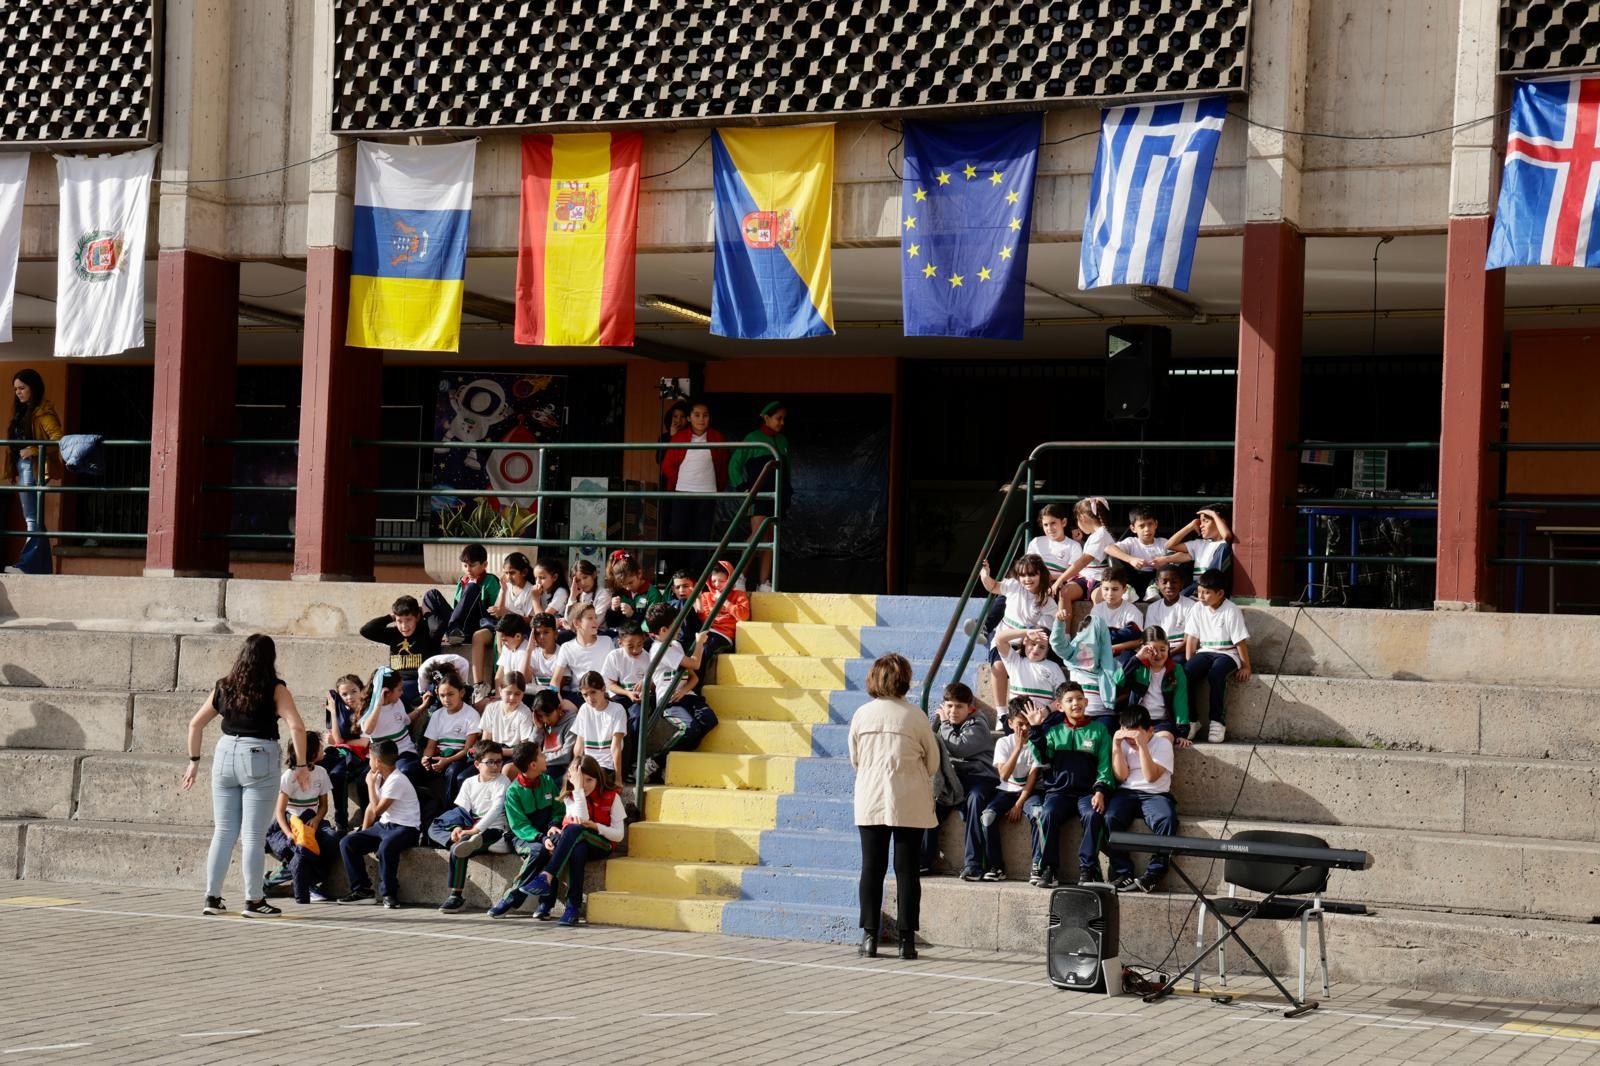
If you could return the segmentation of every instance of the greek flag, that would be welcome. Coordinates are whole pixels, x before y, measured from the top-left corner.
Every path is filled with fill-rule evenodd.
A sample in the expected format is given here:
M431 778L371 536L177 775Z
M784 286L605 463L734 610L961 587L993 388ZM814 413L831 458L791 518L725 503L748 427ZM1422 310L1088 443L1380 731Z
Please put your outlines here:
M1153 285L1187 292L1196 239L1226 108L1226 97L1216 96L1168 103L1123 106L1105 109L1083 233L1079 289L1116 285Z

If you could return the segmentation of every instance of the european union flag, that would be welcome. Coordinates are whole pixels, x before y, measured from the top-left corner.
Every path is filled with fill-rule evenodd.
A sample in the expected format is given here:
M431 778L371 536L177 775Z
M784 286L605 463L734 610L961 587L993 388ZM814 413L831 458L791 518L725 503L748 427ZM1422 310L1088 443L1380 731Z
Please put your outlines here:
M908 336L949 336L1021 340L1035 169L1043 126L1043 114L1033 113L945 123L904 122L905 166L901 214L904 333Z

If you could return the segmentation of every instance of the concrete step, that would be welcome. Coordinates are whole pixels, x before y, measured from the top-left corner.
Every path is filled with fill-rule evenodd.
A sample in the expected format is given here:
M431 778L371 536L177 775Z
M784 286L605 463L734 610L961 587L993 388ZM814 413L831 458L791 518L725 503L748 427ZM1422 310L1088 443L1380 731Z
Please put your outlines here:
M858 926L859 908L855 905L841 907L768 900L735 900L727 903L722 910L720 931L726 934L760 937L774 939L844 944L860 940L861 933Z
M759 688L718 685L706 685L701 692L716 712L720 721L744 720L751 721L774 721L812 724L848 722L850 716L871 698L863 691L821 691L810 689Z
M1199 746L1179 753L1174 791L1180 810L1191 815L1223 814L1232 806L1236 817L1325 825L1362 825L1403 830L1465 833L1587 841L1600 840L1600 766L1584 763L1352 749L1263 745L1255 749L1231 743Z
M809 756L814 752L814 735L816 730L829 728L792 722L719 720L718 725L706 736L698 748L700 752L731 754Z
M760 842L760 864L764 866L859 871L861 858L859 835L852 826L850 832L829 832L813 830L776 829L762 832ZM956 847L960 847L958 829Z
M53 625L48 628L9 628L0 642L0 687L116 691L170 691L174 689L179 637L168 633L135 633L124 631L97 633L91 643ZM237 655L238 637L208 638L232 641Z
M647 822L670 822L745 829L774 828L777 822L779 800L789 798L778 793L743 790L690 788L664 786L647 788L645 796L645 818Z
M87 749L125 750L130 740L130 699L126 692L49 689L0 688L0 748L82 750Z
M699 897L734 899L740 896L742 874L756 868L732 864L677 862L624 857L607 860L604 886L606 891L681 898Z
M225 618L223 579L7 574L0 578L0 620L43 619L54 628L86 628L98 624L135 623L173 624L216 623Z
M23 821L0 821L0 880L13 880L22 877L22 870L25 834L28 823Z
M641 821L628 826L628 855L633 858L678 862L752 865L760 861L763 844L763 831L755 828L720 827L660 821Z
M802 904L847 909L858 906L859 870L768 866L757 866L744 869L739 899Z
M716 667L718 685L766 688L864 691L873 660L859 657L786 656L732 654L719 657ZM920 686L932 664L926 660L912 660L913 690L920 692ZM977 685L978 663L970 663L962 679L970 685ZM953 661L940 668L940 683L952 680Z
M735 754L701 751L671 752L666 759L665 785L674 786L719 789L723 788L767 790L789 792L796 789L796 764L815 761L791 756Z
M842 833L856 833L853 798L847 795L842 797L805 794L788 794L780 797L777 804L775 828Z
M729 901L721 898L666 896L602 890L591 893L587 899L587 915L591 923L626 927L704 933L722 932L722 911Z
M27 822L24 841L23 877L48 881L86 883L114 883L125 886L185 889L200 893L206 888L206 860L212 833L210 827L128 822L52 821ZM399 876L402 903L435 907L447 896L447 854L440 849L418 847L403 854ZM510 854L488 853L474 857L469 864L465 897L471 914L479 914L505 892L521 865L521 858ZM241 897L238 848L234 850L223 894L236 905ZM328 867L328 887L341 894L347 887L340 858L334 854ZM602 885L604 863L594 863L585 883L592 889ZM375 860L367 858L369 876L376 876ZM268 873L278 867L276 859L266 858ZM283 904L292 914L295 904Z
M302 714L320 722L319 710L326 697L326 691L337 677L349 673L366 676L386 662L387 654L383 646L356 636L317 638L278 636L273 638L276 646L278 673L288 687ZM160 688L209 693L217 680L229 672L243 644L240 635L188 635L181 639L177 663L176 684L168 684ZM157 691L157 686L138 686L133 691Z
M848 759L849 755L848 741L849 733L849 726L845 724L828 724L813 727L811 733L812 746L811 753L815 757Z
M167 693L138 693L133 696L130 751L156 754L186 754L188 724L207 699L208 693L197 691ZM217 723L211 723L202 732L202 753L209 755L222 735ZM301 708L308 729L321 730L323 716L319 708ZM285 744L289 735L286 728L283 733Z
M943 637L944 629L914 629L892 626L844 626L803 623L751 621L740 623L737 632L737 651L741 654L757 654L781 656L863 657L871 659L892 652L914 659L931 659ZM953 663L959 652L958 648L950 657Z
M114 822L155 822L167 825L211 826L214 817L210 785L211 764L209 756L201 762L195 786L188 793L181 790L181 781L189 760L183 755L136 753L86 753L79 764L76 817L89 821Z
M0 818L69 818L73 813L80 761L83 753L74 751L20 750L0 750Z

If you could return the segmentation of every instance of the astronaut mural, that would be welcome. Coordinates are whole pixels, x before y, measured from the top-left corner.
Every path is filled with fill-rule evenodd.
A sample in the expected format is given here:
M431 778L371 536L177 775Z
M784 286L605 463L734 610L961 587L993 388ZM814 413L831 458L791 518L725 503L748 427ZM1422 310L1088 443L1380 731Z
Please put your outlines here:
M442 443L546 443L560 440L566 412L566 378L562 376L473 372L443 375L440 380L433 438ZM433 487L442 493L432 498L435 511L486 496L497 509L515 505L531 510L536 507L537 459L535 449L450 448L434 449Z

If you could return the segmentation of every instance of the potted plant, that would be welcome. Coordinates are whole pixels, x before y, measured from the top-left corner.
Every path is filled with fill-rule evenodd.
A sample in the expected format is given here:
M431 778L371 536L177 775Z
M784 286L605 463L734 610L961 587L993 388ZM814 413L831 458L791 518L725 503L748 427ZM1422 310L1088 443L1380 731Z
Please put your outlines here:
M439 512L440 536L446 538L468 538L486 542L499 539L519 539L527 535L534 526L537 512L515 505L499 509L491 506L488 498L479 498L475 506L464 503L454 508ZM463 545L456 543L423 543L424 569L432 579L443 584L453 584L461 575L459 557ZM497 575L503 570L505 556L518 548L513 545L485 543L488 556L488 572Z

